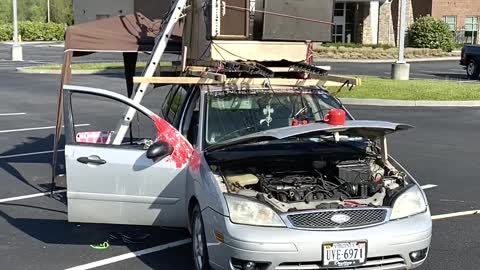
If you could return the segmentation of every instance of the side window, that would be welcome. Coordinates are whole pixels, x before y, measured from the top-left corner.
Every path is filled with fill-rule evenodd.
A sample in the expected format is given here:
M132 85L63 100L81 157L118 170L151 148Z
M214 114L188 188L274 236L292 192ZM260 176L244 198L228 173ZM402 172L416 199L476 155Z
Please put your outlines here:
M198 93L189 104L186 112L185 119L181 132L193 146L195 146L197 141L198 132L199 124L200 102L200 99Z
M184 103L188 93L184 87L180 86L175 86L170 92L167 97L163 107L162 110L163 115L165 119L166 120L172 124L173 124L177 116L182 108L183 103Z
M119 122L123 117L129 106L118 101L103 97L92 95L73 93L71 102L74 130L74 142L78 144L95 145L111 145L116 135L115 131ZM131 122L130 127L122 143L123 147L137 147L141 148L156 139L156 130L152 120L140 112L137 112Z
M168 112L169 108L169 104L171 103L172 98L175 93L177 89L173 86L168 90L168 93L165 99L164 99L161 111L162 117L168 121L168 119L166 119Z

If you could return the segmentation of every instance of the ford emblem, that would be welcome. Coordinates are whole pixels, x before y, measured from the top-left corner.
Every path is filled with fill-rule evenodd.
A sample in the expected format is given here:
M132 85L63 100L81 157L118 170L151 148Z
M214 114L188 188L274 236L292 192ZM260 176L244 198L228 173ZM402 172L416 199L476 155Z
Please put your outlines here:
M342 224L348 222L351 218L350 216L343 214L336 214L331 217L331 221L336 223L338 224Z

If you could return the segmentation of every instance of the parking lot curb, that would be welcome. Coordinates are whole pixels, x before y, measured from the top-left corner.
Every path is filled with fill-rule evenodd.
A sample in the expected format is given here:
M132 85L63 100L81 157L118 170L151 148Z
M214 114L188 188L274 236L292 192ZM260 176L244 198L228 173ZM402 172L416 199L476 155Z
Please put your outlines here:
M45 45L59 47L64 47L64 42L62 41L24 41L20 42L20 45ZM0 44L9 45L13 45L13 41L2 41L4 42L0 42Z
M420 100L416 101L406 100L397 100L375 99L366 99L344 98L340 98L343 104L348 105L380 106L403 107L480 107L480 100L468 101L436 101Z
M313 59L315 63L331 63L329 62L354 63L393 63L397 61L396 59L345 59L323 58L317 58L317 57ZM460 61L460 56L456 56L452 57L442 57L426 58L407 59L405 60L409 63L422 62L426 62L449 61Z

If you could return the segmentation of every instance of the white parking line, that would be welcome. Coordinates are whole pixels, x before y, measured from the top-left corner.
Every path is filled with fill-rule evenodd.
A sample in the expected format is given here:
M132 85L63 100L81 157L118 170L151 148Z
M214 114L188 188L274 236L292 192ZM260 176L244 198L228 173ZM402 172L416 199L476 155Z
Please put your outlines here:
M0 130L0 134L5 133L11 133L15 132L30 131L38 130L53 129L57 127L55 126L46 126L48 127L44 127L26 128L20 129L4 130ZM76 127L91 126L89 125L91 124L79 124L77 125L74 126Z
M85 270L94 268L114 263L132 258L137 257L156 252L179 246L186 244L191 242L191 239L185 239L150 248L138 251L128 253L117 256L102 260L70 268L65 270Z
M455 217L465 216L472 215L476 215L480 214L480 210L472 210L468 211L465 211L452 213L439 215L432 216L432 220L437 220L450 218Z
M429 184L421 186L422 189L425 190L437 187L437 185L432 184Z
M21 112L19 113L0 113L0 116L13 116L26 115L26 114L25 112Z
M10 155L0 156L0 160L3 159L13 158L20 157L28 156L39 155L51 153L53 153L53 150L50 150L48 151L32 152L28 153L16 154ZM60 149L57 151L62 152L64 151L64 149Z
M43 193L39 193L27 195L14 197L8 198L0 199L0 204L8 202L21 200L33 198L45 196L50 194L50 192L45 192ZM67 191L68 190L57 190L52 193L58 194L56 193L63 193Z

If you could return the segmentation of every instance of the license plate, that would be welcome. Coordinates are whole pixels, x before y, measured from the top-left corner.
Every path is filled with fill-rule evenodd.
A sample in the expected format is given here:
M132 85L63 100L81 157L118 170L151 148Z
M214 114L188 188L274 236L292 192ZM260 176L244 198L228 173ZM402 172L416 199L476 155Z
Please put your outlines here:
M338 243L334 243L324 244L322 251L323 251L322 256L323 266L330 267L348 267L361 265L366 262L367 244L366 242L340 242Z

